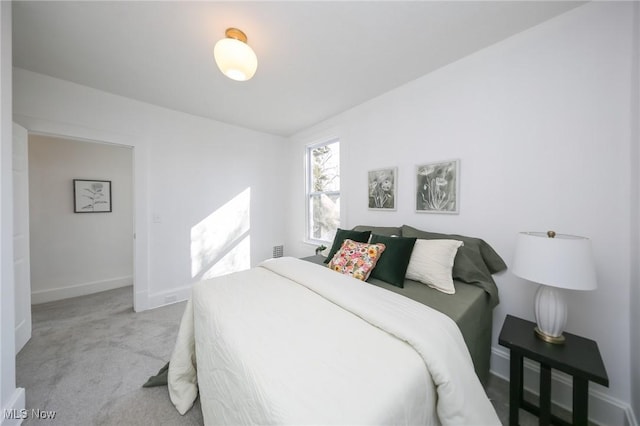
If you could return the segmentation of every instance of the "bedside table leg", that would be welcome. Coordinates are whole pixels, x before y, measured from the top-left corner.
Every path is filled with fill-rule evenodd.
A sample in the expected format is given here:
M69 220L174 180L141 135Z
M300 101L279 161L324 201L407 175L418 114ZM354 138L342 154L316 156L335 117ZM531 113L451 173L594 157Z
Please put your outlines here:
M517 426L519 423L519 411L523 398L523 356L515 351L512 350L510 354L510 381L509 426Z
M539 406L540 410L539 421L539 425L551 425L551 369L548 365L542 364L540 366L540 385Z
M580 426L588 426L588 380L586 379L574 376L573 381L573 424Z

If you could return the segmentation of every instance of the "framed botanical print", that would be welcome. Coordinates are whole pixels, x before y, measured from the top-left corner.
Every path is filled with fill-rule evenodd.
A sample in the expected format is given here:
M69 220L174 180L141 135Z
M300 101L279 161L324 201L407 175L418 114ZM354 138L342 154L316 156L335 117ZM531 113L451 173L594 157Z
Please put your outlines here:
M368 172L368 208L371 210L383 210L392 211L396 210L397 178L397 168L388 168L384 169L373 170Z
M460 162L459 160L448 161L424 164L416 166L416 212L433 213L459 214L459 184Z
M112 211L111 194L111 181L101 180L95 180L73 179L74 191L74 213L99 213Z

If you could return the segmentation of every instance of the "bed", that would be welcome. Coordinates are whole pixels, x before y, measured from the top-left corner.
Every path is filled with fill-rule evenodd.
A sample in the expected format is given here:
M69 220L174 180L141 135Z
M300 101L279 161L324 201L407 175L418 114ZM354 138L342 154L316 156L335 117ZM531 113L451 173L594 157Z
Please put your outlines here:
M383 283L370 284L335 272L323 265L292 258L280 258L264 262L256 268L196 283L183 316L169 368L168 383L170 397L179 412L185 414L199 395L205 424L350 424L499 425L499 420L483 389L459 325L452 318L457 308L452 305L447 315L419 300L418 291L409 286L402 289L406 294L384 288ZM457 321L465 323L462 312Z
M493 308L490 300L485 291L476 286L459 281L455 281L456 291L455 295L444 294L415 281L406 279L403 288L398 287L376 278L366 281L371 284L404 296L433 308L449 316L458 326L472 358L475 371L482 383L486 385L489 375ZM325 256L311 256L303 259L320 265L324 264Z
M438 310L451 318L459 327L472 358L475 370L482 383L486 384L489 377L492 331L493 310L499 303L498 290L491 274L505 270L506 266L501 258L487 243L480 239L466 236L435 233L419 230L407 225L399 227L380 227L365 225L359 225L353 228L356 231L369 231L373 234L433 239L455 238L465 242L465 246L461 247L456 259L458 263L454 269L457 277L455 281L456 294L445 294L410 279L404 279L403 288L372 277L366 282L399 294ZM305 260L322 265L325 264L326 256L317 255L303 258Z

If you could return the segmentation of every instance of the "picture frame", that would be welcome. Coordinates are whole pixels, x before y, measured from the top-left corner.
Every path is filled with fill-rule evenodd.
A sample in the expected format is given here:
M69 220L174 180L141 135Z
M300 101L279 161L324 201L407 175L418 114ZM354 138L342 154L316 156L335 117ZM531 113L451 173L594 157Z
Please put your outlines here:
M368 206L369 210L393 211L397 210L397 183L398 171L397 167L379 169L368 171Z
M105 213L112 212L111 181L105 180L73 179L74 199L74 213Z
M423 213L459 214L460 193L459 189L460 181L460 159L455 160L427 163L416 166L416 212Z

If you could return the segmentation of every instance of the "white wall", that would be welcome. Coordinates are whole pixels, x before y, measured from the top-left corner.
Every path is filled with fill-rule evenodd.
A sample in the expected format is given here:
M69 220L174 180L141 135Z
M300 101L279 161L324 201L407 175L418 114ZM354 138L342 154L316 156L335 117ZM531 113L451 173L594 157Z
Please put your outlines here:
M632 74L633 3L590 3L452 64L368 102L293 137L297 147L291 152L291 187L288 245L296 255L310 255L314 248L303 243L304 198L302 185L304 145L326 134L336 134L341 138L343 226L348 228L358 224L395 225L408 224L426 230L457 233L480 237L489 242L510 265L517 232L534 230L583 235L593 239L600 288L591 292L567 292L569 314L567 331L597 340L610 378L610 388L591 384L592 393L597 396L591 412L595 419L606 424L622 424L628 420L631 397L630 361L630 269L637 259L631 259L631 172L630 151L639 141L629 133L638 116L631 116L631 87L637 87L638 74ZM415 214L414 177L416 164L458 158L461 162L460 215ZM494 314L493 371L508 376L507 352L496 341L506 313L533 320L533 298L536 286L505 272L496 277L502 299ZM367 170L393 166L399 167L397 212L367 211Z
M635 413L640 413L640 329L635 325L640 324L640 260L640 213L640 143L635 143L632 147L630 158L632 174L631 178L632 186L631 200L632 204L631 225L632 230L631 273L631 295L630 299L631 325L631 345L632 375L632 401ZM635 2L634 9L635 22L633 40L634 40L633 49L634 59L632 75L640 75L640 3ZM631 93L635 95L631 105L631 116L640 117L640 80L635 78L635 83L632 87ZM631 125L631 140L640 141L640 120L635 120Z
M0 295L0 408L2 414L7 410L20 410L25 408L25 398L24 389L16 388L15 361L15 290L13 274L13 222L12 217L13 207L12 184L12 32L11 18L12 14L11 2L0 2L0 183ZM0 425L20 424L16 419L7 419L3 414L0 418Z
M132 179L133 161L131 148L118 145L86 142L32 134L29 138L29 188L31 255L31 291L33 304L83 295L133 284L133 183ZM74 213L73 179L111 180L112 212L106 213L84 214Z
M20 69L14 69L14 116L16 121L32 132L128 145L134 149L134 198L136 243L134 256L135 306L139 310L186 298L189 294L190 285L205 274L202 270L212 268L212 275L252 266L271 256L272 246L284 242L284 224L278 207L284 202L284 178L280 173L284 165L285 139L158 107Z

